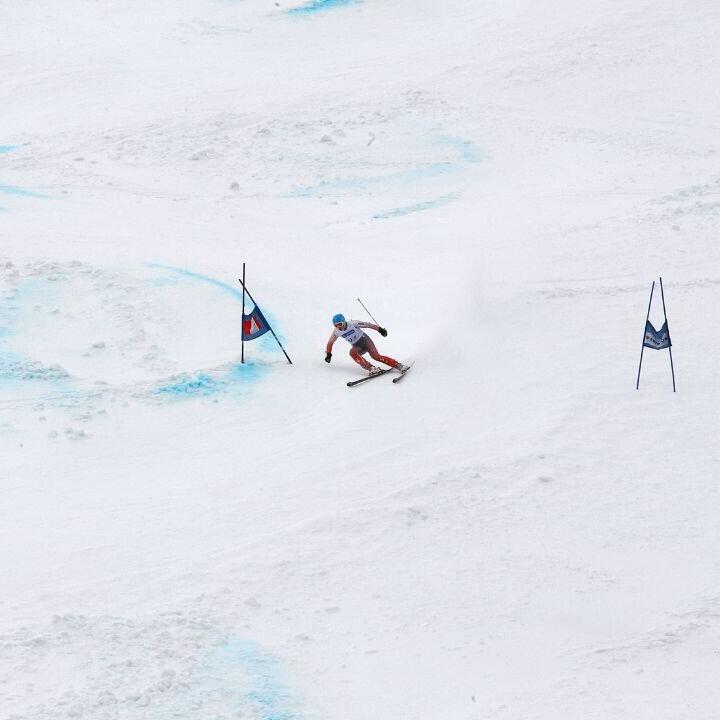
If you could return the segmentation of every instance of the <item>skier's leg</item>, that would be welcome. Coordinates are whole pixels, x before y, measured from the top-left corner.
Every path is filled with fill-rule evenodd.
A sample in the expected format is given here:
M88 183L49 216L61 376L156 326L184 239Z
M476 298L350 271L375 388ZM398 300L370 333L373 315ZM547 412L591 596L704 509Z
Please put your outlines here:
M370 370L373 366L363 358L361 352L357 348L353 347L350 351L350 355L353 360L366 370Z
M381 362L394 368L399 364L397 360L387 356L380 355L373 341L367 336L366 342L367 351L374 360Z

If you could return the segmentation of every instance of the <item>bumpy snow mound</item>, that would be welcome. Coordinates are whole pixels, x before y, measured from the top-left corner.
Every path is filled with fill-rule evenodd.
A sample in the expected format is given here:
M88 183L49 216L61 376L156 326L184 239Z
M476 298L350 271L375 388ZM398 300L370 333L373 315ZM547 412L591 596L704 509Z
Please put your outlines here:
M145 718L186 718L190 720L245 718L249 720L293 720L301 716L296 713L297 699L286 685L282 666L273 655L247 640L227 634L229 629L211 615L166 612L153 617L117 617L70 615L54 616L50 625L24 627L0 638L0 658L5 671L0 671L0 682L7 682L11 671L15 682L24 679L23 691L4 699L4 717L27 720L54 720L59 717L101 720L141 720ZM43 677L42 687L37 684L37 677ZM62 672L51 670L59 665Z

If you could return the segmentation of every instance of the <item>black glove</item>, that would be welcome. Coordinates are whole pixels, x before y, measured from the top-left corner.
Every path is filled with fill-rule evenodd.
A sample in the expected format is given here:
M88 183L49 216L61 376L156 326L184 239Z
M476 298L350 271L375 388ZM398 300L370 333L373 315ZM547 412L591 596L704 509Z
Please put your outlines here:
M326 352L325 361L326 363L330 363L331 361L332 355L329 351L327 354Z
M381 336L385 337L388 335L388 331L385 329L381 327L380 326L378 330L381 335Z

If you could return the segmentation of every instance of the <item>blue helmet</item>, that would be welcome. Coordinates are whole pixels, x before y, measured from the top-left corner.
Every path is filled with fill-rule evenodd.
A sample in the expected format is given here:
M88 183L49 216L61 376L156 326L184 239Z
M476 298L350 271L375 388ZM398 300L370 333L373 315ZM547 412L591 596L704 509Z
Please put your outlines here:
M333 325L335 325L339 323L343 323L347 322L343 314L339 313L333 316L332 321Z

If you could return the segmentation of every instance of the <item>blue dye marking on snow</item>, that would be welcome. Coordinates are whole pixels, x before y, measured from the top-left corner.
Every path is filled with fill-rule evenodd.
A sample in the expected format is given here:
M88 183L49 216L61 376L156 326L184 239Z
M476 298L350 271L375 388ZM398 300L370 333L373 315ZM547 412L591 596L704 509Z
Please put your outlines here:
M35 191L27 190L16 186L8 185L0 185L0 193L18 196L45 199L52 197Z
M412 169L362 178L351 178L335 181L325 181L313 186L297 189L284 194L284 197L332 196L353 191L371 190L379 185L410 185L434 180L440 177L448 177L458 172L464 164L477 163L483 159L483 154L472 142L451 136L441 136L435 140L433 144L450 148L454 157L416 167Z
M22 311L40 298L47 300L50 292L47 282L41 279L34 278L22 281L15 289L13 294L0 303L0 381L5 385L35 381L52 382L61 382L69 380L68 372L56 365L45 365L29 357L14 350L12 346L12 338L17 335L23 323Z
M443 136L438 139L438 144L449 146L454 149L457 154L457 159L462 162L467 163L477 163L484 159L484 154L470 141L450 136Z
M262 375L265 370L265 366L249 363L242 364L238 363L229 370L200 372L193 376L188 375L172 382L162 385L155 390L155 394L162 397L180 399L195 397L206 397L225 392L229 392L244 388L257 381Z
M413 213L436 208L447 204L459 198L459 193L454 193L432 200L423 202L408 206L397 208L384 212L373 215L373 219L386 219L400 217Z
M262 378L267 369L267 365L251 363L237 363L230 368L210 371L201 371L194 375L187 375L162 385L155 390L155 394L167 398L175 398L206 397L222 393L230 393L244 390ZM182 268L155 263L147 263L148 267L158 268L173 273L178 277L202 282L212 285L233 296L237 301L242 302L243 291L214 278ZM267 334L255 341L262 350L270 349L274 341L271 334ZM263 307L263 313L271 325L275 325L273 315ZM246 313L252 309L253 303L246 295ZM151 282L155 284L165 284L162 279L155 278ZM240 328L238 328L238 345L240 342ZM283 339L282 333L276 332L279 338Z
M364 178L355 178L332 182L322 182L317 185L298 189L285 194L284 197L303 197L330 195L348 191L370 189L374 186L385 184L408 184L417 183L453 172L455 166L450 162L439 162L410 170Z
M156 390L156 394L180 397L195 396L205 396L215 393L219 388L219 382L208 374L204 373L200 373L194 377L180 380L160 387Z
M288 10L287 14L297 16L310 15L324 10L356 4L360 4L363 0L309 0L311 1L302 6Z
M57 365L48 366L44 365L10 349L8 344L4 343L0 345L0 383L5 386L37 381L44 382L63 383L71 378L64 369ZM11 331L6 334L11 335Z
M260 720L301 720L296 708L298 704L282 678L278 661L270 654L264 651L252 642L238 638L230 638L211 652L203 667L193 679L192 687L196 682L215 699L222 699L223 709L233 710L238 714Z
M48 199L52 197L48 195L16 186L14 185L0 185L0 193L8 195L41 199ZM6 154L18 149L18 146L8 145L0 145L0 154ZM6 212L5 208L0 207L0 212Z
M232 367L227 376L230 382L234 383L239 382L247 383L256 381L262 376L267 369L266 366L253 363L237 363Z
M41 381L46 382L65 381L69 379L67 372L58 366L45 366L37 362L29 360L21 355L11 351L0 351L0 383Z
M243 294L241 289L236 288L214 278L197 273L181 268L155 263L147 263L147 266L166 270L175 273L180 276L208 283L220 288L225 292L229 293L241 301Z
M6 297L0 304L0 381L6 381L17 378L17 368L21 366L24 358L11 349L10 339L16 334L20 316L20 305L18 298L23 284L19 284L12 295Z
M179 276L208 283L217 287L233 296L242 303L243 293L240 284L237 288L214 278L207 276L182 268L156 263L145 263L149 267L163 269L176 274ZM281 343L285 336L276 329L275 316L262 305L262 310L263 314L275 331ZM271 334L266 334L257 340L263 344L263 349L268 341L273 339ZM253 303L246 294L246 303L245 308L247 314L253 309ZM152 283L162 283L157 278Z
M169 276L165 277L160 277L154 278L148 282L155 287L161 287L176 286L182 282L182 278L175 276Z

